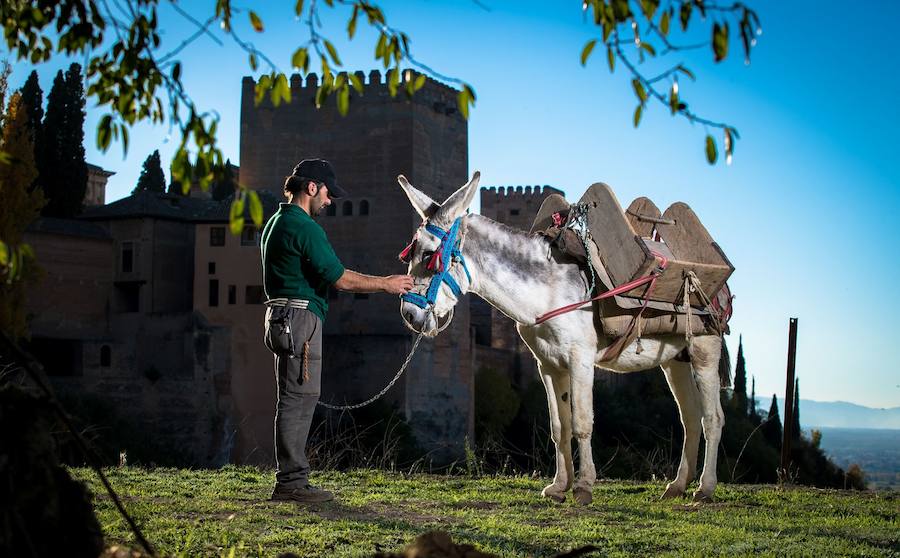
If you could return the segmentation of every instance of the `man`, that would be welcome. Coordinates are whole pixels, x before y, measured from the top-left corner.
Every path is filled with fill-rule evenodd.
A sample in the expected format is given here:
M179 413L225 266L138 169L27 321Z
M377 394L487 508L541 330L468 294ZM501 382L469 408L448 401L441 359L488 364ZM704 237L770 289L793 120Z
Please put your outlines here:
M267 297L265 344L274 353L278 393L275 421L276 484L271 499L301 502L324 502L334 498L330 492L311 486L308 481L309 469L305 448L313 414L320 395L322 352L322 327L328 309L327 298L329 286L345 291L365 293L382 292L398 295L408 292L414 284L409 275L375 276L365 275L344 268L330 244L324 231L313 219L334 200L347 194L337 183L332 165L323 159L308 159L300 162L285 181L284 191L289 203L283 203L263 228L261 243L264 288Z

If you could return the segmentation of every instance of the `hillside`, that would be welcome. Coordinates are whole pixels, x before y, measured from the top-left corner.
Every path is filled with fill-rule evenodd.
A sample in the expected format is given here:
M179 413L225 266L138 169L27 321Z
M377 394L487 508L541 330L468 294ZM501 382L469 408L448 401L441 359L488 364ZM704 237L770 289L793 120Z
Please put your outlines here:
M888 429L900 429L900 407L884 408L873 408L843 401L825 402L800 399L800 416L802 428L819 427ZM771 404L771 397L758 398L757 406L764 417ZM780 417L784 418L783 398L778 398Z
M598 549L592 556L694 555L755 555L888 556L900 553L900 492L867 493L799 488L780 490L771 486L719 485L716 503L696 506L687 500L658 501L664 483L609 481L597 483L591 506L579 507L570 500L560 506L540 497L540 489L549 479L522 477L495 477L474 479L458 476L412 475L366 470L315 475L313 481L339 494L335 503L304 507L265 501L271 489L272 473L250 468L227 468L216 471L205 470L124 468L109 470L110 478L149 539L161 554L184 556L270 556L289 551L302 556L360 556L397 551L423 533L434 530L447 531L457 543L471 544L481 551L506 556L548 556L592 544ZM109 543L135 547L132 536L90 470L77 469L72 472L89 483L96 496L94 506Z

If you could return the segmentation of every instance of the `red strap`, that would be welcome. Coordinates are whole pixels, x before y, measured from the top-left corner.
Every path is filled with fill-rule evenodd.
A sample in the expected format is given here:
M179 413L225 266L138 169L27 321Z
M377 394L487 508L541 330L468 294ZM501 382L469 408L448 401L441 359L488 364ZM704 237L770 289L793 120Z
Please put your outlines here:
M644 295L644 303L640 312L646 307L649 300L649 295L653 288L656 280L666 268L668 264L668 259L660 253L651 252L659 261L659 265L658 269L653 271L650 275L636 279L594 297L590 299L578 302L550 311L536 318L535 326L557 316L573 311L590 302L607 298L629 291L637 287L647 283L651 283Z

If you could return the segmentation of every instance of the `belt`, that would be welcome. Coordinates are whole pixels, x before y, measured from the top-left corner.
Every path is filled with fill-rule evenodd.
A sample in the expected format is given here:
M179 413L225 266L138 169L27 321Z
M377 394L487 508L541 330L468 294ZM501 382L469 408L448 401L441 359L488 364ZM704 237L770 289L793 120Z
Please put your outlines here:
M309 300L284 298L274 298L266 301L264 304L269 307L285 307L297 309L307 309L309 305Z

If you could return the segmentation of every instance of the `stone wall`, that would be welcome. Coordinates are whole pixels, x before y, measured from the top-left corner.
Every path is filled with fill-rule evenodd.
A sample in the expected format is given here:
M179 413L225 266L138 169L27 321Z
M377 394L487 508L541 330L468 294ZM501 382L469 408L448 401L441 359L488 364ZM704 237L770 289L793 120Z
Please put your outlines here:
M333 214L324 213L319 219L341 260L350 269L376 275L404 273L406 268L396 258L421 222L397 183L397 175L403 174L414 184L440 202L467 181L467 123L455 109L457 91L431 80L409 101L402 92L392 99L379 71L370 72L363 96L352 93L349 115L340 117L332 99L318 111L312 103L318 79L313 73L304 82L296 74L291 80L292 104L275 107L268 102L254 105L254 80L244 77L241 118L241 180L248 186L280 193L285 177L302 158L323 157L334 165L339 182L348 192L347 198L335 201ZM472 433L472 355L467 304L459 304L452 326L432 343L424 344L402 383L389 395L404 411L420 443L424 444L436 461L461 458L464 438ZM325 325L326 341L323 399L351 401L380 390L401 364L413 339L400 319L398 298L381 294L361 295L341 292L329 299L330 311Z

